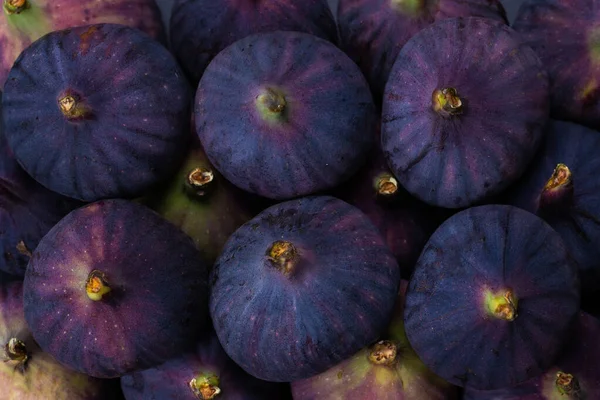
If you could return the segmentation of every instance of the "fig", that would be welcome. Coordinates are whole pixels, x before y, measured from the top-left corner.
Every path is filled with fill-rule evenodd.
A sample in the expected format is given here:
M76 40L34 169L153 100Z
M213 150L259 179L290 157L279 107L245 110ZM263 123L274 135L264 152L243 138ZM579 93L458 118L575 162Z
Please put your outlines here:
M51 355L42 351L33 338L25 320L22 301L23 291L23 284L19 282L0 282L0 360L0 384L2 388L1 399L6 400L100 400L108 398L114 398L115 394L108 381L90 377L67 368L54 359Z
M377 104L381 105L384 89L394 62L400 51L411 37L434 22L449 18L460 17L484 17L508 24L505 10L499 0L338 0L337 19L340 36L340 46L359 66L367 78Z
M596 129L600 129L600 55L599 51L600 39L600 29L597 22L600 18L600 2L596 0L526 0L522 2L512 27L520 34L524 43L531 47L541 59L550 78L551 114L553 118L575 122Z
M186 159L176 175L154 190L141 200L146 205L174 224L192 238L197 247L203 254L210 265L214 263L230 235L238 228L254 216L254 207L257 201L250 195L237 188L225 179L212 165L208 160L198 138L193 135Z
M350 178L366 161L368 150L373 144L372 132L377 122L377 115L368 86L358 67L340 50L329 42L307 33L278 31L251 35L232 44L216 56L208 66L200 82L196 93L194 113L197 133L210 161L225 178L243 190L271 199L284 200L328 190Z
M0 270L16 276L23 277L32 252L45 234L61 219L71 211L85 204L50 191L30 177L20 166L14 158L13 154L6 141L0 123ZM0 104L0 116L2 111Z
M253 377L245 372L226 355L215 334L212 330L197 343L195 352L190 352L177 358L172 359L157 367L127 375L121 378L121 385L127 400L211 400L238 400L291 399L290 385L263 381Z
M277 31L297 31L311 34L337 44L337 27L332 13L326 0L274 0L266 1L244 0L175 0L171 11L170 24L171 47L192 83L196 86L209 63L221 51L236 41L253 34Z
M211 271L211 285L210 312L216 333L227 354L248 373L260 379L277 382L289 382L307 378L323 372L352 355L376 339L390 322L400 282L400 271L398 265L377 229L360 210L337 198L323 195L304 197L279 203L266 209L233 233Z
M382 149L395 177L414 196L431 205L448 208L462 208L475 205L499 193L520 177L529 164L541 142L544 127L549 117L548 78L533 50L522 43L517 33L508 26L489 19L471 17L448 19L434 23L411 38L401 51L395 63L385 90L382 115Z
M597 171L600 166L600 161L595 153L600 150L600 135L597 131L581 125L566 121L550 120L545 131L543 143L533 162L522 178L505 193L506 202L536 214L542 218L560 234L572 256L577 262L581 276L582 294L592 304L596 302L600 295L600 265L598 261L600 254L598 246L600 239L600 195L597 189L600 182Z
M516 207L505 205L483 205L464 210L447 219L432 235L418 260L407 291L405 314L405 329L410 343L421 360L436 374L455 385L483 390L488 390L514 386L540 375L552 366L568 336L568 330L577 316L580 300L577 268L559 234L538 216Z
M190 88L174 58L160 43L137 29L117 24L93 24L50 33L37 40L19 56L9 74L3 97L3 110L5 134L17 160L28 174L50 190L80 200L90 202L105 198L131 198L140 196L150 187L176 171L178 157L183 157L189 136Z
M292 391L294 400L326 400L330 399L379 400L450 400L459 398L457 387L450 384L434 374L421 362L408 343L404 329L403 317L405 297L408 281L402 280L392 320L386 331L377 342L367 347L323 373L308 379L292 382Z
M194 345L197 335L206 328L208 316L208 268L201 255L190 238L156 213L143 205L125 199L113 199L95 202L71 212L49 231L34 251L26 271L24 282L24 310L26 320L39 346L66 366L91 376L102 378L116 378L135 371L155 366L180 355Z
M520 385L513 387L489 391L481 391L469 388L465 390L464 400L502 400L506 399L517 400L590 400L600 398L600 348L597 341L600 336L600 320L584 312L580 312L570 334L566 344L554 365L543 374Z
M85 25L100 23L112 23L124 25L139 29L166 45L166 33L162 24L160 11L154 0L105 0L92 2L75 0L2 0L3 6L0 18L0 87L4 86L11 67L22 51L39 38L50 32Z

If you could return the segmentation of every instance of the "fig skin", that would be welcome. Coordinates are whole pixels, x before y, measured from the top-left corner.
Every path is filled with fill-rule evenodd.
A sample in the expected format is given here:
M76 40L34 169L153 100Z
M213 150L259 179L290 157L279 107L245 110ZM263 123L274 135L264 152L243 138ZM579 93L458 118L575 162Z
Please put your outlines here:
M162 185L149 193L141 202L157 212L175 225L192 238L198 250L202 252L210 266L214 263L230 235L244 223L251 219L256 213L254 209L256 204L251 194L243 192L225 179L210 163L198 139L194 134L186 157L177 174ZM194 188L189 183L189 173L197 169L212 174L211 181L202 187Z
M171 11L170 26L171 49L186 72L194 88L198 83L207 66L216 55L230 45L237 41L253 34L277 31L296 31L311 34L337 44L337 26L327 0L271 0L267 1L245 0L175 0Z
M520 385L510 388L506 388L493 391L480 391L469 388L465 389L464 400L585 400L600 399L600 348L597 343L600 336L600 320L584 312L580 312L575 323L572 328L564 348L554 365L543 374ZM557 385L557 376L559 372L570 374L576 378L579 389L563 394Z
M558 233L539 217L517 207L502 205L484 205L463 210L446 220L430 238L417 263L407 293L405 313L405 329L410 343L423 362L436 374L456 385L484 390L515 386L543 373L551 366L568 337L568 330L579 310L579 281L576 266Z
M369 81L376 104L381 105L384 89L394 62L402 48L411 37L434 22L457 17L484 17L509 25L504 8L499 0L414 0L406 2L418 5L419 9L402 8L402 1L394 0L339 0L337 10L337 19L340 35L340 46L359 66Z
M139 29L158 41L166 45L167 40L159 9L154 0L113 0L91 1L67 0L25 0L28 7L19 13L9 14L4 6L1 11L0 22L0 88L4 86L6 79L13 64L23 50L44 35L50 32L85 25L100 23L116 23ZM3 5L9 0L2 0Z
M385 92L382 115L382 148L389 165L396 178L412 195L431 205L448 208L462 208L480 203L498 194L521 176L529 164L539 146L549 114L548 78L539 59L532 49L522 43L517 33L506 25L484 18L469 17L448 19L432 24L411 38L401 51L392 70ZM451 99L443 107L438 92L445 90ZM459 100L452 110L454 100Z
M403 320L405 297L408 281L402 279L396 303L394 314L391 322L385 333L379 339L395 344L397 353L392 365L381 364L377 365L369 360L372 346L367 347L323 373L308 379L292 382L292 392L294 400L328 400L341 399L370 400L374 399L383 400L451 400L460 398L458 388L448 383L427 369L410 346L404 330L404 324Z
M190 133L189 119L192 91L175 59L164 46L137 29L115 24L95 24L50 33L39 39L21 53L11 70L4 88L3 111L6 137L15 157L27 173L50 190L80 200L89 202L104 198L133 198L141 195L152 186L175 173L179 156L183 158Z
M280 203L267 209L237 230L230 238L211 272L210 280L212 287L210 306L211 317L220 342L229 356L247 372L260 379L279 382L289 382L310 377L320 373L352 355L376 339L389 323L400 283L400 269L377 229L361 211L339 199L329 196L309 196ZM275 244L290 243L294 249L277 255Z
M27 359L21 370L16 361L0 362L0 385L2 389L2 400L100 400L108 398L116 398L116 393L112 393L109 381L93 378L71 370L58 363L53 357L41 350L34 340L25 321L22 298L23 292L23 282L15 281L9 283L0 281L0 359L4 361L6 355L4 347L11 338L16 338L25 344L27 352Z
M0 270L19 277L23 277L32 252L42 238L57 222L71 211L85 204L63 196L47 189L30 177L20 166L14 158L13 154L6 141L0 123ZM0 104L0 116L3 109Z
M512 27L523 37L523 42L532 47L542 61L550 77L551 109L551 116L556 119L571 121L600 131L600 55L598 48L600 41L600 33L597 22L600 18L600 0L524 0L521 5Z
M63 364L94 377L115 378L138 370L155 366L181 354L192 346L208 322L208 267L190 238L173 225L145 206L124 199L113 199L93 203L73 211L60 221L42 240L34 252L26 271L24 283L24 307L26 320L40 346ZM93 271L100 271L102 285L87 287ZM110 291L104 294L102 290L108 286ZM97 292L100 298L91 298Z
M127 375L121 378L121 384L126 400L198 400L204 398L195 395L190 387L190 381L202 374L216 375L219 381L218 386L220 392L215 396L215 400L252 400L275 399L281 400L292 399L289 384L284 384L262 381L246 373L226 355L215 333L211 330L198 342L195 352L191 352L177 358L172 359L157 367Z
M373 146L373 136L364 133L372 132L377 123L377 115L368 86L358 67L340 50L329 42L306 33L277 31L252 35L236 42L216 56L205 71L196 92L195 109L196 132L211 162L225 178L241 189L270 199L285 200L328 190L350 178L366 161L369 149Z
M600 296L600 265L598 261L600 254L598 244L600 240L600 194L597 189L600 181L597 171L600 167L600 159L596 156L600 149L600 133L590 128L567 121L550 120L545 130L543 143L532 163L522 178L505 193L503 201L531 212L542 218L559 233L579 267L584 302L594 306ZM544 189L559 164L565 165L569 170L571 183L564 190L559 187L554 191L564 199L557 198L557 205L553 206L545 200Z

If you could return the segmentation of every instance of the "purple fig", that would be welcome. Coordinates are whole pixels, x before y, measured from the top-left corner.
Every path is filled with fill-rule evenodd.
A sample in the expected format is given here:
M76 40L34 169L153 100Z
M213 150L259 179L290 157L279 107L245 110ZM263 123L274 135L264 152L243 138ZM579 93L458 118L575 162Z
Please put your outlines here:
M463 210L446 220L432 235L418 260L407 291L405 314L405 327L408 339L420 359L436 374L456 385L484 390L498 389L517 385L541 374L551 367L568 337L568 329L577 316L580 304L580 289L577 268L559 234L542 219L531 213L513 206L501 205L484 205Z
M208 321L208 293L207 280L208 268L190 238L173 225L145 206L127 200L115 199L92 203L70 213L51 229L34 251L26 272L24 283L24 307L26 320L41 348L69 367L92 376L106 378L119 377L137 370L153 367L181 354L192 346Z
M490 19L471 17L448 19L434 23L413 36L402 49L395 63L385 90L382 115L382 147L387 161L395 177L412 195L431 205L448 208L462 208L478 204L501 192L524 173L539 146L549 113L548 78L539 59L531 48L521 43L519 35L508 26Z

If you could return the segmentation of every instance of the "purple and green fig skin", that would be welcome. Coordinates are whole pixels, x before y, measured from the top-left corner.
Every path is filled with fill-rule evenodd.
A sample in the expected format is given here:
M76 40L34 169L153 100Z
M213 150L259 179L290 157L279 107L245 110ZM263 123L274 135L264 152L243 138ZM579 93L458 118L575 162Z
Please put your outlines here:
M62 218L70 212L84 203L62 196L47 189L30 177L20 166L15 159L3 135L2 128L0 123L0 270L15 276L23 277L32 252L45 234Z
M290 384L262 381L246 373L228 357L219 342L215 333L211 331L198 342L195 351L170 360L160 366L121 377L121 386L126 400L254 400L274 399L281 400L291 399Z
M428 370L411 348L405 333L403 319L405 296L408 281L402 279L392 320L389 326L378 342L367 347L323 373L308 379L292 382L292 392L294 400L343 400L347 399L362 400L451 400L459 398L458 388L450 384Z
M578 314L580 298L577 268L559 234L540 218L520 208L504 205L485 205L470 208L453 215L440 226L429 240L418 261L407 291L405 311L405 327L408 339L420 359L436 374L455 385L485 390L514 386L541 374L551 367L568 337L568 329Z
M17 160L27 173L50 190L80 200L89 202L106 198L132 198L140 196L151 187L176 172L177 161L183 157L190 136L189 115L191 107L192 91L175 59L163 45L137 29L118 24L97 24L49 33L36 41L21 53L10 71L2 99L5 134Z
M600 166L600 133L588 127L566 121L550 120L546 128L542 145L530 166L519 181L505 192L505 202L536 214L542 218L560 234L568 249L578 265L581 279L583 301L589 300L589 305L594 305L600 297L600 249L598 245L600 241L600 177L598 173Z
M167 44L166 33L162 23L160 11L154 0L113 0L91 1L69 0L1 0L2 6L0 21L0 88L4 85L12 65L22 51L32 43L49 32L85 25L100 23L109 23L120 24L139 29L164 44Z
M464 394L463 400L587 400L600 399L600 347L597 340L600 336L600 320L584 312L580 312L573 326L566 344L554 365L543 374L518 386L490 391L483 391L467 388Z
M337 19L340 37L340 46L360 67L369 82L376 104L381 105L384 89L394 62L403 47L411 37L434 22L450 18L471 16L489 18L508 25L506 14L500 0L338 0Z
M550 77L551 107L551 114L553 118L570 121L600 130L600 0L527 0L522 3L512 27L521 35L525 44L533 48L542 61Z
M124 199L115 199L96 202L73 211L60 221L42 240L34 252L26 271L24 282L24 309L27 322L41 348L66 366L94 377L115 378L142 369L153 367L181 354L194 346L197 337L208 325L208 267L190 238L169 222L145 206Z
M382 147L387 161L396 179L414 196L431 205L448 208L462 208L478 204L499 193L521 176L529 164L540 144L549 114L548 78L539 59L531 48L521 43L518 34L508 26L488 19L470 17L448 19L432 24L411 38L401 51L395 63L385 90L382 115Z
M277 31L295 31L308 33L337 44L337 28L334 17L326 0L304 0L300 1L290 0L174 0L170 21L170 36L171 48L194 86L198 84L205 69L217 54L236 41L253 34Z
M387 326L392 316L400 282L400 271L398 265L377 229L360 210L332 196L308 196L283 202L269 208L241 227L231 236L211 272L211 288L210 311L215 330L227 354L248 373L260 379L278 382L289 382L307 378L323 372L352 355L376 339Z
M328 190L350 178L366 161L369 149L375 144L371 133L377 125L377 115L368 85L359 69L344 53L329 42L306 33L277 31L252 35L236 42L218 54L208 66L199 84L195 100L196 131L210 161L225 178L241 189L271 199L284 200Z
M230 235L243 224L255 216L251 203L250 195L237 188L225 179L210 163L195 133L192 138L186 159L178 172L161 187L153 191L140 201L171 222L192 238L196 246L203 254L210 265L214 263Z
M6 400L99 400L116 397L110 393L106 381L90 377L67 368L60 364L51 356L41 350L34 340L28 327L23 312L23 287L22 282L14 282L8 283L0 282L0 375L1 399Z

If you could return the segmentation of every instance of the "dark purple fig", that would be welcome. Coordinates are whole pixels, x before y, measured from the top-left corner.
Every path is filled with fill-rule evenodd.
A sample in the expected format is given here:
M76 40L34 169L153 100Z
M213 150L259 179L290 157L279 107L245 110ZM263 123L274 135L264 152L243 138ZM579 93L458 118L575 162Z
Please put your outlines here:
M431 237L417 262L407 293L405 313L405 328L409 341L420 358L434 373L457 385L485 390L514 386L541 374L551 367L566 338L568 328L579 310L579 281L576 267L559 235L542 219L517 207L502 205L486 205L467 209L456 214L444 222Z
M83 205L83 203L64 197L45 188L29 176L19 165L14 158L2 131L2 124L0 124L0 271L23 277L32 252L45 234L63 217L75 208Z
M154 0L112 0L92 1L70 0L2 0L3 8L0 18L0 87L3 87L13 64L21 52L33 42L49 32L90 24L103 23L112 23L124 25L139 29L162 43L166 43L166 34L161 19L160 11Z
M210 164L197 137L194 137L185 161L178 173L162 186L152 191L142 202L173 223L191 237L199 250L204 254L209 264L213 264L230 235L244 223L251 219L254 215L250 204L252 199L243 198L250 196L230 183Z
M292 391L294 400L327 400L342 399L365 400L445 400L458 399L458 388L446 382L428 370L411 348L406 336L403 319L406 287L409 282L402 280L392 320L386 331L377 342L367 347L323 373L308 379L292 382Z
M543 374L518 386L489 391L483 391L467 388L465 392L464 400L586 400L600 399L600 347L597 340L600 336L600 321L586 313L580 312L567 341L566 345L554 365Z
M197 85L204 71L213 58L221 51L234 42L252 34L276 31L293 31L306 32L337 44L337 27L332 13L326 0L271 0L267 1L245 0L174 0L170 21L171 48L194 85Z
M531 46L541 59L550 77L551 107L551 117L563 120L567 120L586 125L595 129L600 129L600 29L597 24L600 17L600 0L526 0L522 3L513 25L527 45Z
M189 137L190 88L174 58L161 44L137 29L115 24L98 24L53 32L37 40L20 55L10 72L3 95L3 110L5 134L17 160L32 177L51 190L76 199L87 201L113 197L135 197L176 171L178 158L185 154L184 148Z
M335 193L336 196L355 206L365 213L377 227L395 256L400 266L403 277L408 279L425 243L439 224L433 209L410 195L398 182L389 169L380 149L377 145L373 150L366 165Z
M400 283L400 269L377 229L360 210L332 196L309 196L273 205L241 227L231 236L211 273L212 286L210 312L219 339L228 355L247 372L263 380L286 382L308 378L322 372L349 357L376 339L389 323Z
M204 336L197 345L195 351L170 360L160 366L121 377L121 385L127 400L257 400L271 399L284 400L291 397L289 384L284 384L262 381L246 373L226 355L214 331Z
M92 376L106 378L119 377L134 371L155 366L171 358L177 357L195 343L196 337L206 325L208 293L207 282L208 268L190 238L170 223L145 206L126 200L117 199L96 202L73 211L52 228L34 251L26 272L24 283L24 302L25 316L36 340L43 349L67 366Z
M212 164L233 184L246 191L268 198L282 200L330 189L349 178L365 161L373 140L371 133L377 124L377 117L368 86L358 67L342 52L331 43L307 33L277 31L252 35L234 43L214 58L203 75L196 94L195 113L196 131Z
M340 35L340 46L360 67L370 84L376 103L380 105L386 83L395 60L401 49L411 37L434 22L449 18L460 17L484 17L508 24L505 11L500 0L359 0L338 0L337 17Z
M387 160L396 178L410 193L429 204L449 208L460 208L473 205L502 191L523 173L538 147L549 112L548 79L538 58L528 46L521 44L518 34L507 26L488 19L471 17L447 19L433 24L412 37L399 54L392 70L383 101L382 128L382 146Z
M0 398L7 400L87 400L115 399L115 395L109 387L109 381L93 378L66 368L57 362L52 356L42 351L34 340L25 320L22 301L23 287L21 282L0 283L0 361L0 384L1 390Z
M506 202L537 214L544 219L559 233L579 267L583 294L594 302L600 298L600 247L600 193L598 189L600 182L598 171L600 167L600 159L597 155L600 150L600 132L571 122L551 120L547 127L543 144L524 176L506 194Z

